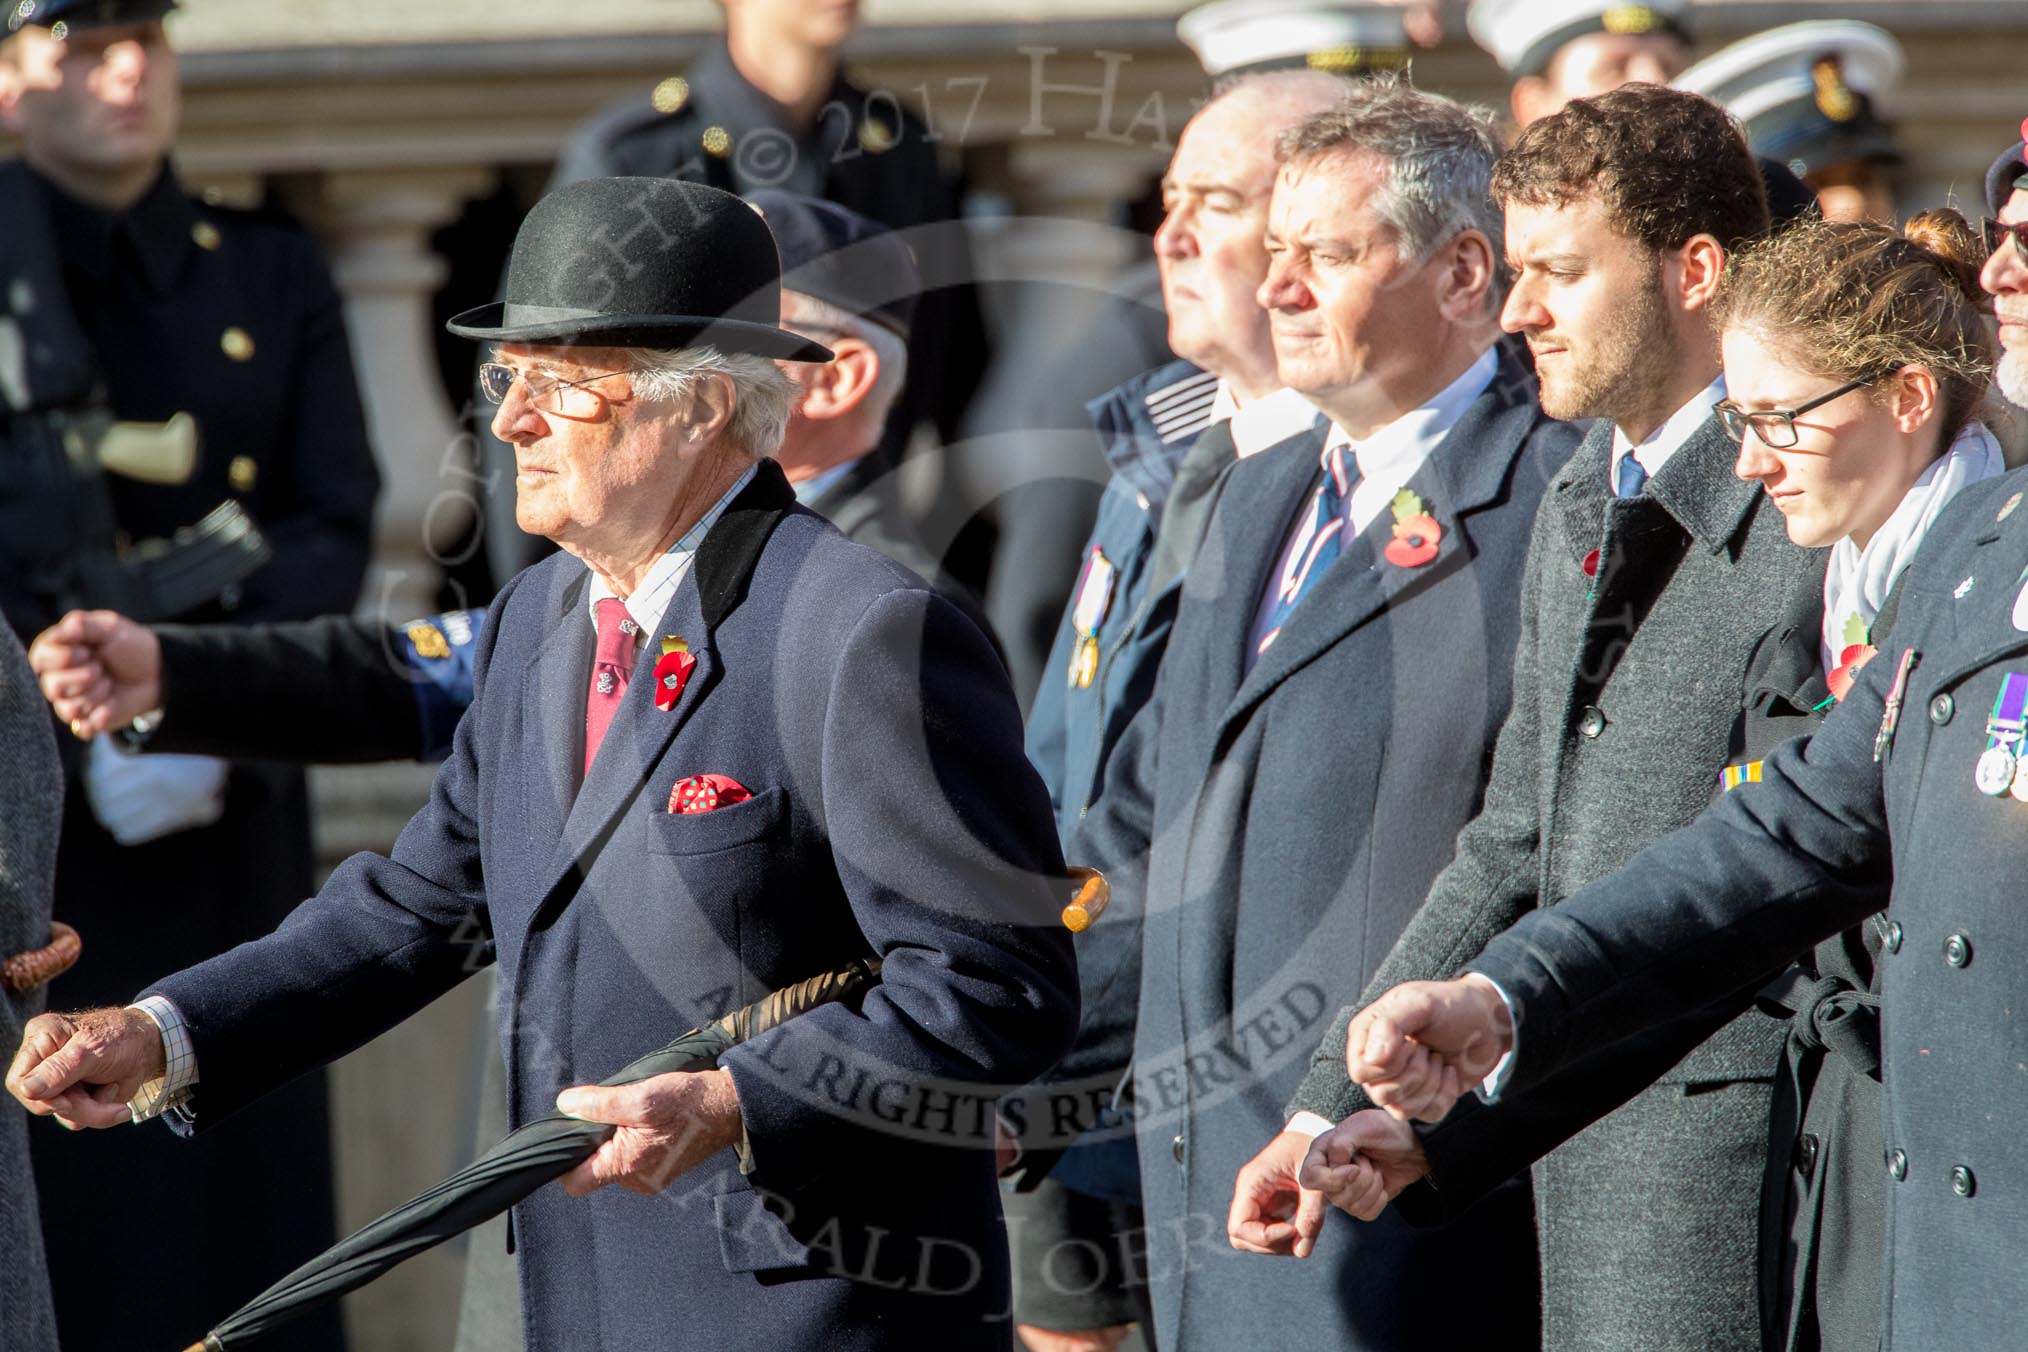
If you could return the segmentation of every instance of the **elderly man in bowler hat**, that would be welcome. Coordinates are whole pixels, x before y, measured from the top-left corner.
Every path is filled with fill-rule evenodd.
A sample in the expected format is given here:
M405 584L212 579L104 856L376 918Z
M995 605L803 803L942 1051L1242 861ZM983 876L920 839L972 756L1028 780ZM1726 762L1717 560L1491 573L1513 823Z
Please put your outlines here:
M1062 866L1043 790L1021 755L1019 717L1003 671L979 630L923 583L801 508L770 453L782 436L790 389L774 358L824 361L828 350L779 327L779 262L765 225L731 194L667 180L606 178L559 189L537 206L517 238L505 301L458 317L453 331L501 344L485 380L502 402L495 426L517 448L519 520L563 549L504 588L475 652L476 696L427 804L387 857L356 855L275 934L161 981L131 1007L40 1018L29 1027L7 1085L33 1111L106 1127L166 1106L183 1127L202 1130L286 1079L386 1029L464 977L474 916L502 973L501 1035L514 1123L557 1108L620 1129L586 1165L514 1209L528 1345L736 1349L1008 1346L1006 1255L987 1145L995 1087L1029 1078L1062 1053L1077 1019L1074 966L1050 903ZM591 1083L681 1029L764 992L870 954L884 959L882 982L858 1004L826 1006L727 1053L718 1068L609 1091Z

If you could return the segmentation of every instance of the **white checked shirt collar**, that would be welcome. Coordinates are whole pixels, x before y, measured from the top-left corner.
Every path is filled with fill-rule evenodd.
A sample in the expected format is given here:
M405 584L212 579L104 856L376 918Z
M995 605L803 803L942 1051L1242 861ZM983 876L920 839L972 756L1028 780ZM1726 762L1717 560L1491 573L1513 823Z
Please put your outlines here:
M1681 448L1711 415L1713 404L1726 398L1725 382L1722 374L1683 406L1636 447L1619 428L1615 427L1607 482L1609 489L1618 484L1620 466L1625 456L1632 454L1650 478L1659 473L1668 460Z
M697 551L707 534L734 497L752 480L758 469L757 465L749 467L693 526L653 563L635 591L624 599L629 616L638 628L635 641L637 648L660 623L675 593L691 569ZM591 571L587 608L596 627L598 602L617 595L596 571Z

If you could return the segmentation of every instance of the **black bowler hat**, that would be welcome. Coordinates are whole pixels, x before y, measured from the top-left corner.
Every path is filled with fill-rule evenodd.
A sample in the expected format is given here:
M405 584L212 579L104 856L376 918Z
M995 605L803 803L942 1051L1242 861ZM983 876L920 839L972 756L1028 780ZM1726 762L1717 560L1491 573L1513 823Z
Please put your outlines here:
M28 25L74 30L148 22L159 19L176 8L176 0L21 0L7 11L6 30L11 33Z
M832 202L775 189L759 189L748 195L747 200L766 222L780 252L784 289L807 295L877 323L906 340L923 281L908 246L886 226Z
M833 356L827 348L780 328L780 262L773 237L761 219L740 197L714 188L663 178L627 177L584 180L561 187L540 199L518 230L508 266L504 300L455 315L446 326L454 334L483 341L568 346L680 347L698 345L783 359L822 362Z

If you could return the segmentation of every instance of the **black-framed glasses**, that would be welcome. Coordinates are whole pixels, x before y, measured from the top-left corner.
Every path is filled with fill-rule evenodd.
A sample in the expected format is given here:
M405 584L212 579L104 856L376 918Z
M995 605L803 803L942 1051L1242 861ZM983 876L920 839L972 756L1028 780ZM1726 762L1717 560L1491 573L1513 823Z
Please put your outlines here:
M1792 449L1799 441L1794 419L1846 394L1871 384L1871 377L1851 381L1792 409L1745 410L1730 399L1714 403L1713 410L1721 419L1729 435L1736 441L1742 442L1749 427L1765 445L1773 449Z
M517 379L522 382L530 403L540 411L575 420L587 420L598 417L608 402L602 394L584 387L593 382L630 372L610 371L572 381L562 381L551 375L535 371L524 372L502 363L485 363L478 368L479 387L483 395L494 404L503 403Z
M2028 265L2028 222L2005 223L1990 217L1982 221L1982 232L1986 252L1989 257L1998 252L2005 240L2012 239L2014 260Z

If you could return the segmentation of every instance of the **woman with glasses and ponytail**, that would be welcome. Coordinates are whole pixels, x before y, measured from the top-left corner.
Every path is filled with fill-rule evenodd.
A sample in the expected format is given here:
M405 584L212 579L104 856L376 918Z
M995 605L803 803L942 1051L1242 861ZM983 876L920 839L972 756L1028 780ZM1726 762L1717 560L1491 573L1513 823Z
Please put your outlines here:
M1902 233L1872 225L1804 223L1740 255L1729 266L1716 308L1729 398L1716 407L1740 445L1736 474L1759 482L1782 511L1795 544L1828 548L1824 577L1797 594L1751 656L1731 760L1719 777L1722 792L1758 779L1762 758L1784 739L1813 730L1886 638L1897 608L1897 582L1944 506L1965 486L2003 472L2001 449L1983 423L1994 360L1978 275L1986 254L1974 229L1952 210L1914 217ZM1881 915L1828 941L1761 994L1762 1007L1791 1021L1776 1081L1761 1241L1763 1326L1770 1349L1877 1347L1886 1190L1880 1108L1877 958L1899 938Z

